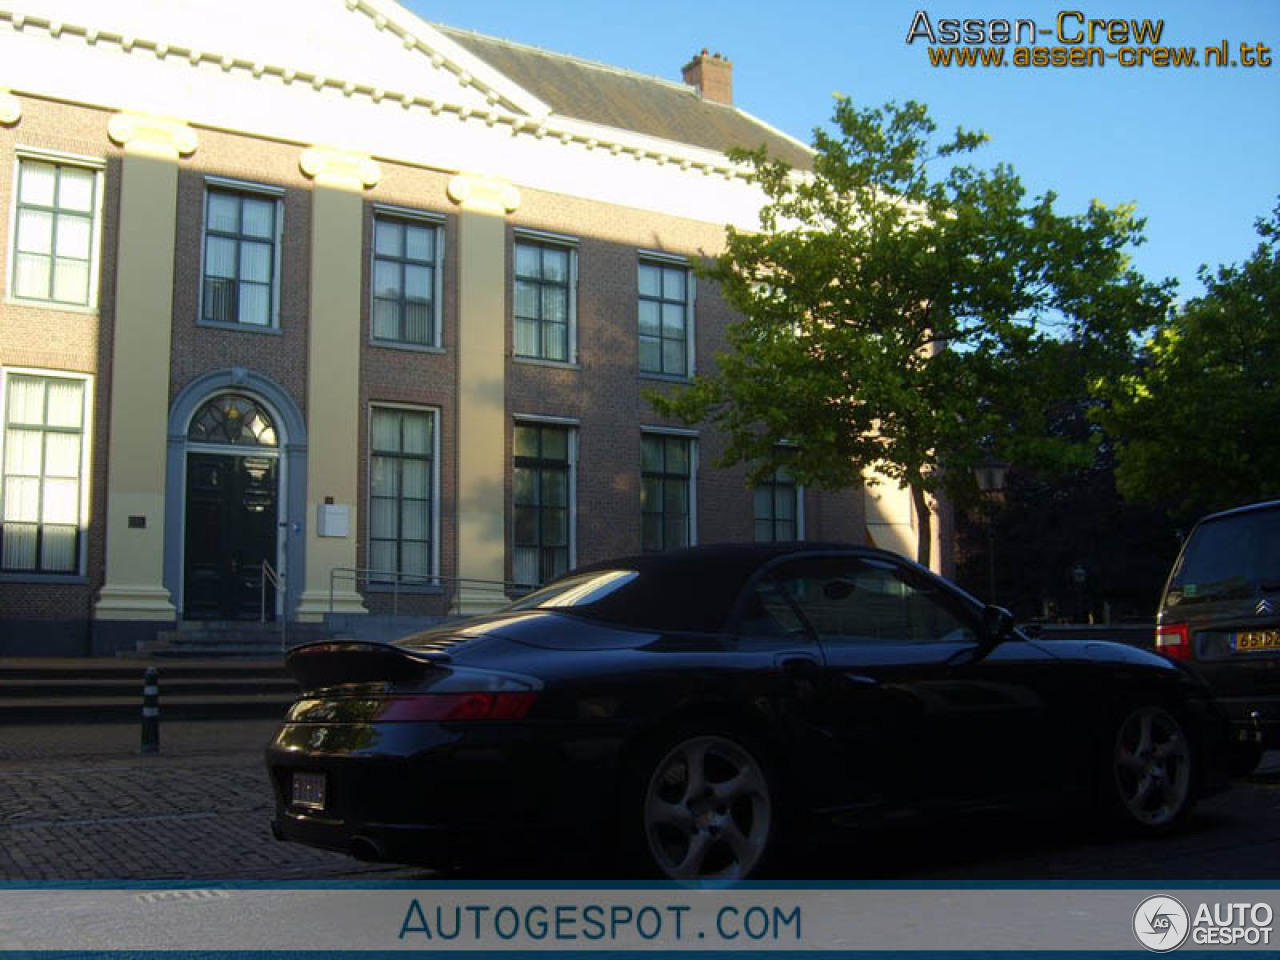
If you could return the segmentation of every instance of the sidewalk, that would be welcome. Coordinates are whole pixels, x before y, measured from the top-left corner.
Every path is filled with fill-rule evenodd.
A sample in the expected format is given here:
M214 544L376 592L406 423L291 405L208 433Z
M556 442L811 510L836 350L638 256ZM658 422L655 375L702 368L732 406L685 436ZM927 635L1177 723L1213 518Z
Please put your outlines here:
M261 755L276 726L274 719L162 723L160 753L141 755L138 723L27 726L0 728L0 881L172 880L290 880L352 876L371 878L422 877L422 871L360 863L349 857L276 841L269 831L272 797Z

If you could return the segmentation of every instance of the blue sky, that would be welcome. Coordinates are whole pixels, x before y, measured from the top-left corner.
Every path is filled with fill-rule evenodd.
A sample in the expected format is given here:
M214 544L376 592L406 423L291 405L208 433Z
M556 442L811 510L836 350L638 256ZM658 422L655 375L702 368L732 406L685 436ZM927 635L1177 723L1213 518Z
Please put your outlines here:
M1280 3L1275 0L1093 0L1053 5L1039 0L985 0L794 2L656 0L611 4L593 0L556 0L547 4L494 0L412 0L406 5L425 18L677 81L681 66L705 46L734 62L735 104L807 143L814 127L828 122L833 92L845 93L861 106L916 98L928 105L941 131L963 126L987 131L992 141L972 157L980 166L1009 161L1034 192L1057 191L1060 212L1081 212L1094 197L1109 204L1134 203L1147 221L1147 243L1133 252L1136 266L1150 278L1175 277L1181 299L1201 293L1197 267L1243 260L1257 244L1252 221L1272 210L1280 193ZM1090 18L1163 19L1163 45L1203 48L1229 40L1234 54L1242 42L1272 47L1270 68L1124 69L1112 62L1102 69L941 69L930 66L925 45L904 42L914 15L921 8L935 21L945 17L1032 18L1039 27L1053 28L1059 10L1080 10Z

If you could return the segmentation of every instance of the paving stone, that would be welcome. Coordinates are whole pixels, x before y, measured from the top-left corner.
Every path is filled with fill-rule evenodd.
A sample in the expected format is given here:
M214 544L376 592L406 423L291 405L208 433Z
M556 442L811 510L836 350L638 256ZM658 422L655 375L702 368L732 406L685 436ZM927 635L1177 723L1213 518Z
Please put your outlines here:
M311 879L348 876L425 877L423 871L364 864L343 855L275 841L270 832L272 797L261 753L275 726L271 721L172 723L162 729L160 754L141 755L135 725L13 727L0 733L0 881Z

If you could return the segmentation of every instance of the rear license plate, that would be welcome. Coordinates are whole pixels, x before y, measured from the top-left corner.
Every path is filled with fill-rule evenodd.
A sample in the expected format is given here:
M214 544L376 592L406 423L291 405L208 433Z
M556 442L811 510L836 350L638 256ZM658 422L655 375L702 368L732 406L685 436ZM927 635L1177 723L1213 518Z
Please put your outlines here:
M1239 652L1247 652L1273 650L1280 650L1280 630L1269 630L1243 631L1236 634L1235 649Z
M291 801L294 806L323 811L325 804L326 786L325 775L321 773L299 773L293 773L291 788Z

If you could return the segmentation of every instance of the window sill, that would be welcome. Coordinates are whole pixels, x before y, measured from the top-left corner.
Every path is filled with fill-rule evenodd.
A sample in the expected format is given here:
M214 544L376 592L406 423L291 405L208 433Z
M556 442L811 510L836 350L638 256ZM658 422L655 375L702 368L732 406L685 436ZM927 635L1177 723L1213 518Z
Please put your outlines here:
M567 370L579 371L583 369L581 363L574 361L561 361L532 357L513 355L511 359L513 363L530 366Z
M415 353L419 353L435 355L442 355L446 353L446 348L439 346L370 338L369 342L370 346L384 349Z
M99 312L98 306L94 304L86 306L47 300L28 299L11 296L5 299L5 304L16 307L29 308L88 316L97 316Z
M649 371L638 371L638 379L667 383L688 384L692 382L694 374L667 374Z
M0 583L9 584L54 585L89 586L89 580L86 576L75 574L45 574L30 572L5 572L0 574Z
M264 335L281 336L283 331L277 326L266 327L248 324L197 321L198 328L241 332Z

